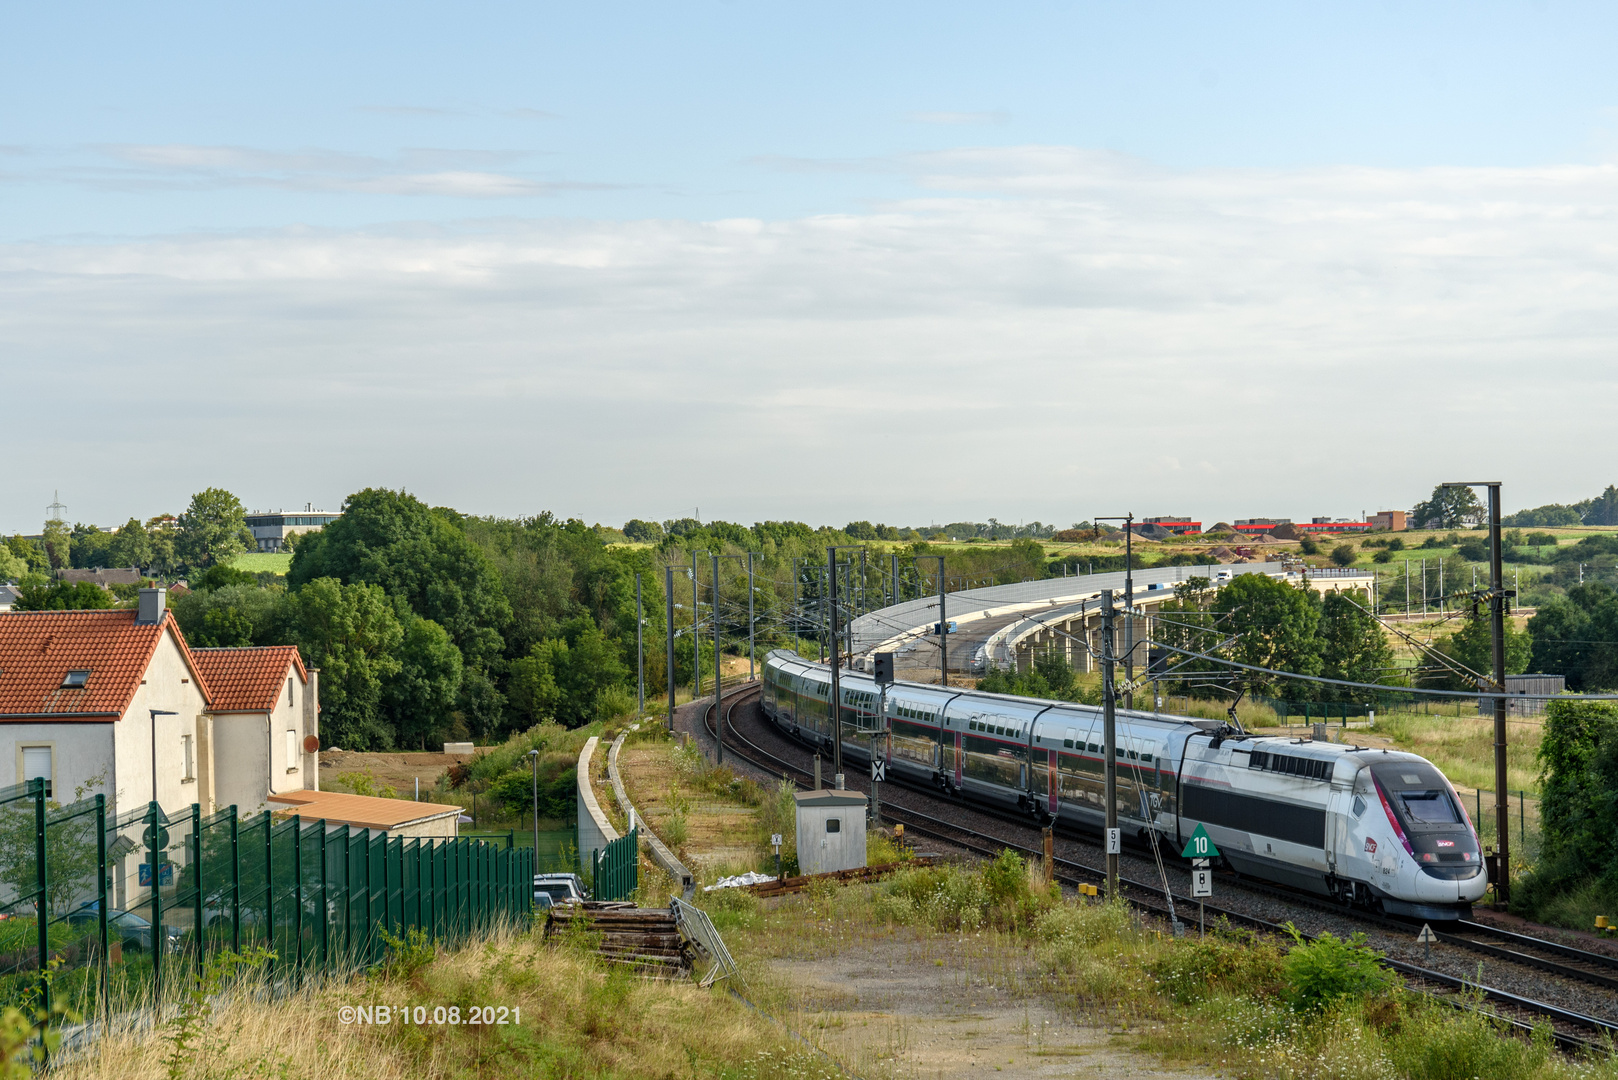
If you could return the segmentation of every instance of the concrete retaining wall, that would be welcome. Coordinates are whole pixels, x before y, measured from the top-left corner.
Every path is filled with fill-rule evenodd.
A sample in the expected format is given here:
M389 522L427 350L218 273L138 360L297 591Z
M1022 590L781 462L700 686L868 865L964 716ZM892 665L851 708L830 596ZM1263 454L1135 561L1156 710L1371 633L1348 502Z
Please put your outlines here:
M590 737L580 752L577 768L577 827L580 864L586 867L591 865L592 852L603 850L608 843L620 837L597 801L590 780L590 770L594 753L599 742L599 737Z

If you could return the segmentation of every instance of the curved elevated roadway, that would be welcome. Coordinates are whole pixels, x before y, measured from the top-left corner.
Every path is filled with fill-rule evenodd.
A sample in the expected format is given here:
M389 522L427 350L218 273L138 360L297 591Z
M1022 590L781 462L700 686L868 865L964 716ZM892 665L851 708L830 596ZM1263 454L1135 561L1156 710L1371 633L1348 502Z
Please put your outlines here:
M1091 655L1075 638L1099 651L1100 592L1113 589L1123 631L1122 600L1126 574L1119 572L1038 580L948 593L946 600L946 616L957 628L948 638L949 670L966 675L980 675L990 667L1026 669L1038 650L1059 647L1076 671L1093 670ZM875 610L852 621L854 666L864 669L872 652L894 652L899 677L917 681L937 681L938 664L938 599L934 595ZM1148 568L1134 571L1135 641L1150 637L1153 608L1174 597L1174 586L1192 577L1204 577L1216 588L1241 575L1256 573L1300 583L1305 573L1276 562ZM1322 591L1350 588L1370 590L1375 580L1366 570L1310 569L1306 571L1309 584ZM1137 667L1144 666L1145 656L1137 657Z

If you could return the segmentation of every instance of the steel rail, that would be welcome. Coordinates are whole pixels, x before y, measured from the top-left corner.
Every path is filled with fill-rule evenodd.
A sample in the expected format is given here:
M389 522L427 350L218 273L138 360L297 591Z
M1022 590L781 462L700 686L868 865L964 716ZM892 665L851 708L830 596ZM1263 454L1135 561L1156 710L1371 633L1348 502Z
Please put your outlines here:
M1555 1040L1562 1048L1608 1054L1608 1042L1618 1036L1618 1024L1476 982L1383 956L1380 963L1403 976L1464 994L1477 994L1500 1005L1598 1034L1603 1041L1584 1039L1553 1027ZM896 812L914 820L904 823L908 829L992 859L1008 848L1041 859L1043 852L977 831L890 801L884 808L886 817ZM719 713L719 724L729 732L732 753L773 775L772 763L800 776L812 777L810 770L763 749L737 729L731 718L735 707L762 690L758 685L740 687L719 711L712 702L703 709L701 725L716 741L720 736L713 721ZM1205 907L1217 919L1272 934L1293 936L1309 942L1315 938L1292 927L1216 906ZM1128 894L1122 898L1137 909L1167 919L1170 909L1151 901L1163 894L1163 888L1121 877L1118 882ZM1106 871L1068 859L1054 858L1053 877L1068 884L1106 880ZM1337 905L1322 901L1315 905L1336 913L1378 923L1386 921L1360 912L1344 911ZM1449 1006L1479 1012L1464 1001L1416 987L1420 991ZM1531 1034L1535 1024L1489 1012L1491 1018ZM1293 895L1290 890L1272 890L1281 898L1309 903L1317 898ZM1173 893L1175 902L1190 905L1198 901ZM1522 956L1503 949L1505 959L1520 961ZM1272 892L1270 888L1254 889L1251 882L1240 883L1253 891ZM1022 822L1008 819L1014 826L1027 828ZM793 780L798 786L808 787L804 781Z

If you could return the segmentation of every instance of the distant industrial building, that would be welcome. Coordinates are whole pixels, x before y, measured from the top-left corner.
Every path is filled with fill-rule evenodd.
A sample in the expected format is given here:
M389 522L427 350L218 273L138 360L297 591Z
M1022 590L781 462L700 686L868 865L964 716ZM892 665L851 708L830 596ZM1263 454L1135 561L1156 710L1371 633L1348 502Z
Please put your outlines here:
M1404 531L1408 528L1406 511L1384 510L1371 515L1367 521L1371 529L1389 531Z
M306 504L306 510L301 512L254 512L247 515L246 522L254 536L259 552L279 552L288 537L321 530L342 515L336 512L316 511Z
M1192 520L1187 517L1175 516L1145 517L1141 524L1152 524L1157 525L1177 535L1188 535L1200 533L1202 529L1201 522Z

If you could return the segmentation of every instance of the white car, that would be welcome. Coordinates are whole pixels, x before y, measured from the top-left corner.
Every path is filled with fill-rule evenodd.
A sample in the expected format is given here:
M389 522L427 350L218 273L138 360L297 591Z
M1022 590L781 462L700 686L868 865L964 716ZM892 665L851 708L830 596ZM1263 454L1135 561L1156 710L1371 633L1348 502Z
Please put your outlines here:
M549 874L535 874L533 882L535 906L540 909L548 909L558 903L580 902L588 898L588 893L578 875L570 873L553 873Z

